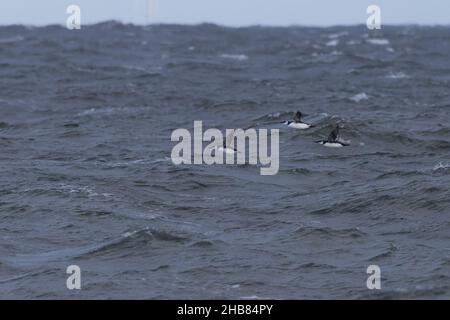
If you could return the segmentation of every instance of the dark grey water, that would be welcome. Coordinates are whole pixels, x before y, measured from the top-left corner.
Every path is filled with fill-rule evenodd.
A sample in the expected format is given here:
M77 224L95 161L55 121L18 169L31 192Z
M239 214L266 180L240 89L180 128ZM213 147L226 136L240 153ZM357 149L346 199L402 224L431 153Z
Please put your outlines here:
M388 27L372 33L363 26L327 28L223 28L212 25L139 27L110 22L70 31L61 27L27 28L22 26L0 27L0 298L446 298L450 298L450 27ZM202 120L205 128L280 128L280 172L274 176L260 176L258 166L174 166L170 160L172 130L179 128L193 129L193 120ZM349 148L327 149L313 142L326 136L336 122L342 124L342 137L352 141ZM298 131L278 125L300 109L316 127L307 131ZM73 263L82 269L82 290L70 292L66 287L66 268ZM366 288L366 267L375 264L381 267L382 289L376 292Z

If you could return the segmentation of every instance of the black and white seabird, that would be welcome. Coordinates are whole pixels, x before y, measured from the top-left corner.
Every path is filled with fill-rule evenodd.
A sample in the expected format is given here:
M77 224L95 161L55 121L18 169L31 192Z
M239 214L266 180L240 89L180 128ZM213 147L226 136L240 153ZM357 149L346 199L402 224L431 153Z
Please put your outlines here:
M349 144L344 142L340 139L339 130L339 125L335 127L335 128L330 134L327 139L328 140L321 140L316 142L327 147L337 148L347 146L349 146Z
M233 143L234 135L234 130L229 136L223 139L223 143L222 146L217 147L216 150L219 152L227 154L235 154L238 150L230 145L234 144ZM228 139L228 143L227 145L227 141Z
M294 120L292 121L284 121L283 123L288 126L296 129L300 129L302 130L307 129L312 127L314 126L303 122L302 119L302 113L299 111L297 111L294 115Z

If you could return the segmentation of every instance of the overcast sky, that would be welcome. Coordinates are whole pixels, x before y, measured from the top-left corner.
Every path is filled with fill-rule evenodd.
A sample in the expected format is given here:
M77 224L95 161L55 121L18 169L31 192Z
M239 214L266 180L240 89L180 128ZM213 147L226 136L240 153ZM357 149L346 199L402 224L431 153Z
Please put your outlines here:
M81 9L81 24L88 24L112 19L139 24L148 22L155 23L173 23L188 24L206 22L232 26L239 26L259 24L264 25L310 25L317 26L359 24L365 24L368 16L366 12L368 5L375 4L381 6L382 24L405 24L409 23L430 24L443 24L450 25L450 0L272 0L113 0L0 0L0 24L24 24L31 25L64 24L68 16L66 9L69 4L78 4Z

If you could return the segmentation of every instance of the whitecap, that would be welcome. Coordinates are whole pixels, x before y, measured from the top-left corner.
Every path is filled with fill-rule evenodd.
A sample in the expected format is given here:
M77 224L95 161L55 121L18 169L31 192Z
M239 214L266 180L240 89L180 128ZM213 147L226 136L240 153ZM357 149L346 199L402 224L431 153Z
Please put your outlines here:
M117 108L110 107L106 107L104 108L91 108L78 113L78 116L83 116L97 114L111 114L119 112L124 110L125 109L121 107Z
M391 42L387 39L377 38L373 38L371 39L367 39L366 41L371 44L378 45L389 45L390 43Z
M346 31L344 31L342 32L330 34L329 33L328 38L332 39L336 39L343 36L347 36L349 33Z
M450 169L450 163L442 164L444 163L440 162L438 164L434 166L433 171L442 170Z
M67 184L60 184L58 191L61 192L66 192L70 194L82 194L88 197L97 197L99 196L107 198L113 197L114 195L110 193L97 193L92 187L86 186L79 186Z
M269 300L272 298L257 296L258 295L253 295L251 296L247 296L241 297L241 299L246 300Z
M409 78L409 76L402 72L390 72L386 77L386 78L393 79L400 79Z
M132 114L146 109L143 107L133 107L135 108L127 107L103 107L101 108L90 108L85 110L78 113L77 116L85 116L106 115L127 114Z
M226 59L230 59L239 61L243 61L248 60L248 56L244 54L221 54L220 57Z
M272 118L279 118L281 114L280 112L273 112L275 113L271 113L267 115L267 117Z
M333 47L338 45L339 44L339 40L338 39L334 39L329 41L326 43L326 46L330 46Z
M350 100L354 101L355 102L359 102L363 100L368 100L369 98L366 93L362 92L362 93L357 94L351 97L350 96Z

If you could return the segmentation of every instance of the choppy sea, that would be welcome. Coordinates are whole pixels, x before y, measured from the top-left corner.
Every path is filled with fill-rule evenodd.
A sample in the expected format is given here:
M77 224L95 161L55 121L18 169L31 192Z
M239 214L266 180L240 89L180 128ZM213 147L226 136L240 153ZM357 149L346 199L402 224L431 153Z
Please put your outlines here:
M262 27L230 28L207 24L192 26L165 25L135 26L110 21L73 30L57 27L0 26L0 299L106 299L110 298L167 299L349 299L450 298L450 27L397 26L371 32L364 26L321 28L293 27ZM193 129L194 120L202 120L204 128L278 128L280 132L280 167L277 176L261 176L258 165L173 165L171 133L178 128ZM327 136L335 124L340 124L342 137L352 142L350 147L331 150L313 142ZM279 124L299 109L315 127L303 132ZM81 270L81 290L66 289L66 267L77 264ZM366 285L369 265L379 265L381 272L381 290L369 290Z

